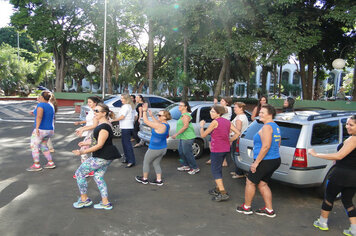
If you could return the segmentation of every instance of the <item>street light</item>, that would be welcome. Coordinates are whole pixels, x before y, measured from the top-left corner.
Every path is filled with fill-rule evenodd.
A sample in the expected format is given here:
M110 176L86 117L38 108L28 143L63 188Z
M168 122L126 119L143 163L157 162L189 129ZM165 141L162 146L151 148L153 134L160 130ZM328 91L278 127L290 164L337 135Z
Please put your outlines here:
M87 70L90 74L94 72L96 68L94 65L90 64L91 65L88 65L86 69L87 69ZM92 92L92 79L90 79L90 92Z
M104 38L103 55L103 81L102 86L103 84L102 91L102 97L104 100L105 94L105 87L106 69L106 33L107 29L106 25L107 19L107 0L104 0Z
M344 59L340 58L335 59L332 63L332 65L334 69L342 69L344 68L346 63Z

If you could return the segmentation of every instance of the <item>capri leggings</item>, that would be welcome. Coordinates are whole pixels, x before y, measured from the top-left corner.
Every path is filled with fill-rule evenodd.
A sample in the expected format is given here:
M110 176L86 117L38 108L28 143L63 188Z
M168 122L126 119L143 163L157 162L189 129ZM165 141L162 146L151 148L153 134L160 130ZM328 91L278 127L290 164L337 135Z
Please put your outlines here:
M212 174L214 179L222 179L222 167L223 161L225 157L228 153L229 152L212 152L210 153L211 163L211 168Z
M54 132L54 130L39 130L39 136L37 136L36 131L36 129L34 129L31 136L31 145L32 155L34 162L38 163L39 161L39 154L40 150L41 150L43 154L48 161L52 161L52 157L48 148L47 143L49 138L53 136Z
M322 209L326 211L331 211L335 200L338 194L341 193L341 200L347 213L349 217L356 217L356 211L352 201L353 197L354 196L356 192L356 188L351 187L347 187L341 186L337 184L332 181L328 181L325 196L325 198L322 205Z
M156 174L161 174L162 172L160 165L160 163L164 155L166 154L167 150L166 148L157 150L152 149L148 149L144 157L143 166L143 172L145 173L149 173L150 168L150 164L152 163L155 170Z
M111 164L112 160L107 160L100 158L92 157L90 157L87 159L80 165L75 174L76 175L77 183L79 190L81 194L86 194L87 192L88 185L85 176L92 171L94 171L94 179L97 185L100 192L102 198L104 197L108 197L107 185L103 177L106 172L109 165Z

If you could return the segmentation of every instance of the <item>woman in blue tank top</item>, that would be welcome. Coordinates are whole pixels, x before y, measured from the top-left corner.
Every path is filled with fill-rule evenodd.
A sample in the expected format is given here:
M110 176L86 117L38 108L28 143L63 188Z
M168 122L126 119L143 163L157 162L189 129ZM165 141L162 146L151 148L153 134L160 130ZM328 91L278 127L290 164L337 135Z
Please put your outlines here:
M162 176L162 171L160 166L160 162L163 157L167 151L167 138L169 134L170 125L166 122L171 119L171 115L168 111L162 110L157 114L158 118L156 119L152 116L151 110L149 115L152 117L152 121L149 120L147 114L148 108L148 104L144 103L142 107L143 115L143 122L147 125L152 128L152 133L150 141L149 147L144 157L143 166L143 176L136 176L135 180L140 183L145 184L151 183L149 184L161 186L163 185ZM148 182L148 177L151 163L152 163L156 173L156 180Z
M254 137L254 144L253 153L254 161L246 178L245 197L245 203L235 209L237 212L247 214L253 214L251 207L257 185L265 203L265 207L255 211L256 214L271 217L275 217L276 215L272 207L272 194L268 184L268 182L274 172L280 165L281 161L279 152L279 148L281 140L281 135L279 127L273 120L276 113L274 107L268 104L263 104L259 114L260 120L265 124Z

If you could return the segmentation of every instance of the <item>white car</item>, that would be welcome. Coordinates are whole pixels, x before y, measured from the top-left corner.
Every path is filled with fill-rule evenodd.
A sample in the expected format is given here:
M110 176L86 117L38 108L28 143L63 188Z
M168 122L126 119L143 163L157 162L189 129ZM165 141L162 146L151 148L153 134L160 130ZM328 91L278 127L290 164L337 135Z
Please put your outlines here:
M174 103L174 102L168 99L158 96L154 95L142 94L146 103L148 103L149 108L154 112L157 112L163 109L164 109ZM115 115L118 116L120 110L122 105L121 99L121 95L111 96L108 100L103 101ZM119 122L113 122L113 128L114 136L116 137L120 137L121 135L121 130L119 126ZM90 108L86 105L82 106L81 105L81 109L80 118L81 120L85 120L85 118L88 113ZM136 95L140 95L138 94L133 94Z

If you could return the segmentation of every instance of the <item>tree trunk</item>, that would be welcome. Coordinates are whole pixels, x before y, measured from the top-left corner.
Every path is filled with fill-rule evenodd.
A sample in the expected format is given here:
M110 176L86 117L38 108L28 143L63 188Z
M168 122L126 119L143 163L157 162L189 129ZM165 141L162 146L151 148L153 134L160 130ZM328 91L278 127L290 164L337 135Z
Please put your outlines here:
M283 71L282 73L282 66L284 65L280 65L279 81L278 86L278 98L282 97L281 96L281 92L282 80L282 75Z
M249 56L247 62L248 63L247 67L247 71L248 77L244 79L246 79L247 86L246 91L247 89L247 98L249 98L250 92L250 86L251 86L250 82L251 66L251 60Z
M182 100L188 101L188 81L189 81L187 77L187 56L188 40L186 36L184 36L183 51L183 67L184 79L183 83Z
M148 34L149 41L148 42L148 63L147 68L148 72L149 90L149 94L153 94L153 77L154 51L153 33L152 30L153 25L152 20L149 20L148 25L149 25Z
M299 53L300 70L301 81L302 87L302 93L303 99L307 99L307 84L305 70L305 64L304 57L300 54Z
M229 96L231 95L230 92L230 76L231 72L230 70L231 60L229 55L226 55L227 60L226 64L225 75L225 96Z
M54 48L55 65L56 69L56 76L55 91L58 92L62 92L64 85L64 80L66 73L66 56L67 50L68 50L65 42L60 46L59 50L58 48Z
M108 55L107 61L106 65L107 64L106 78L108 89L107 93L110 94L112 94L113 89L112 88L112 78L111 80L112 74L112 69L113 65L112 65L113 63L111 59L110 51L108 50L107 56Z
M216 86L214 93L214 98L218 98L221 92L222 84L223 80L225 76L226 67L227 61L227 57L225 56L223 61L223 65L222 65L218 80Z
M353 96L352 100L355 101L356 101L356 58L355 56L354 66L353 81L353 87L352 98Z
M277 66L275 63L273 66L273 71L274 77L273 81L274 85L273 88L273 92L274 96L275 96L277 92L276 88L277 90L277 78L278 74L277 70Z
M307 87L307 96L309 96L305 99L309 100L312 100L313 98L313 77L314 67L314 63L313 59L310 58L308 61L308 70Z
M267 81L268 70L268 66L264 65L262 67L261 78L262 84L262 88L261 95L267 95L267 91L266 87Z

